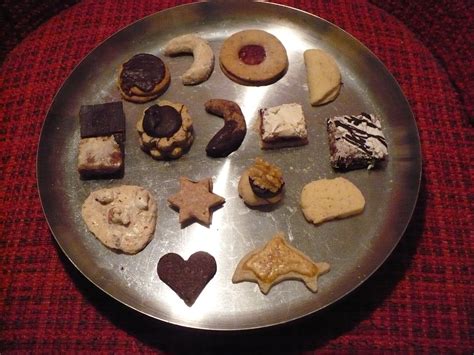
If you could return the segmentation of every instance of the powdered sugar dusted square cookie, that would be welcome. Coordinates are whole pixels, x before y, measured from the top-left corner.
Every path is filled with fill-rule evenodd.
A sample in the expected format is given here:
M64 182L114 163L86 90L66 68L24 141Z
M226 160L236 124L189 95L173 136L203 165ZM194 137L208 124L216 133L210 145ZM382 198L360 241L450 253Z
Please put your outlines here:
M372 168L379 162L385 159L388 154L387 145L381 126L379 118L372 114L362 113L359 115L347 115L334 117L327 120L327 124L330 152L331 156L330 161L333 168L348 170L362 168Z
M262 149L270 149L306 145L308 142L308 136L306 124L302 106L296 103L290 103L268 108L264 108L260 110L260 127L261 145Z

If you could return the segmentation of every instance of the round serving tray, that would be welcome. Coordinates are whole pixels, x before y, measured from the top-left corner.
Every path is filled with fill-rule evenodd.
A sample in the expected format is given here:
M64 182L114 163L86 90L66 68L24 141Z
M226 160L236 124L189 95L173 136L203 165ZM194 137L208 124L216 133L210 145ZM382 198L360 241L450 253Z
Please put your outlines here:
M116 33L95 49L76 67L57 94L44 123L38 150L37 172L40 195L45 215L56 241L77 269L100 289L129 307L160 320L188 327L218 330L235 330L265 327L290 321L318 311L343 297L363 283L386 259L403 235L416 203L420 183L421 159L417 127L408 103L393 77L375 55L349 34L323 19L289 7L259 2L242 4L236 3L197 3L172 8L147 17ZM81 181L76 169L79 138L79 110L82 105L122 100L116 86L118 67L133 55L143 52L159 55L169 66L172 76L171 86L161 98L186 104L194 120L195 140L189 153L176 161L162 162L153 160L140 149L135 124L148 104L123 103L126 116L125 172L124 179ZM179 77L192 62L191 56L165 57L162 53L163 45L175 36L194 32L209 41L217 58L223 40L235 32L251 28L263 29L278 37L287 49L290 67L284 77L272 85L260 87L246 87L230 81L221 71L218 64L209 80L197 86L183 86ZM154 239L141 253L132 256L116 253L106 248L88 231L81 217L81 204L92 190L123 184L145 186L155 197L158 204L158 219ZM329 262L331 271L319 279L319 291L313 294L300 281L286 281L275 286L264 296L254 283L232 284L231 279L237 263L249 251L264 244L278 231L283 231L290 243L315 260ZM363 111L380 116L389 147L389 158L381 168L340 173L330 168L328 142L325 122L328 117L345 114L358 114ZM304 185L312 180L344 176L358 186L366 198L366 209L361 215L316 226L306 222L299 206L299 195ZM200 249L216 257L217 272L191 308L157 277L156 267L159 258L169 252L178 253L185 259ZM255 127L258 109L292 102L301 103L309 129L309 144L303 147L266 151L260 150L258 133ZM196 180L210 176L214 181L214 192L226 198L225 206L216 211L209 228L195 222L183 229L178 222L178 214L168 206L167 197L179 190L179 176L186 176ZM273 208L253 209L246 207L238 195L237 186L240 174L259 155L283 168L286 184L285 200ZM241 148L226 158L213 159L206 156L204 147L222 125L222 120L205 112L203 103L210 98L223 98L234 101L242 107L249 129ZM338 61L343 80L340 96L332 103L319 107L309 106L303 53L308 48L322 48Z

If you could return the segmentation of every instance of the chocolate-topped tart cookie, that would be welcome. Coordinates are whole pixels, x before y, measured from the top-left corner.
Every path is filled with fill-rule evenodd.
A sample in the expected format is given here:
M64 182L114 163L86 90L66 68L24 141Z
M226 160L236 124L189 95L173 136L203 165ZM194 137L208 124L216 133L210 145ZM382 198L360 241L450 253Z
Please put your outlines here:
M177 159L188 151L194 139L193 132L193 124L192 119L185 105L164 100L160 100L158 103L151 106L144 110L143 116L139 120L136 125L142 150L151 155L154 159L161 160Z
M171 78L169 70L165 63L158 57L151 54L143 53L135 55L121 66L118 81L118 85L121 95L125 100L137 103L142 103L150 101L162 95L168 89Z

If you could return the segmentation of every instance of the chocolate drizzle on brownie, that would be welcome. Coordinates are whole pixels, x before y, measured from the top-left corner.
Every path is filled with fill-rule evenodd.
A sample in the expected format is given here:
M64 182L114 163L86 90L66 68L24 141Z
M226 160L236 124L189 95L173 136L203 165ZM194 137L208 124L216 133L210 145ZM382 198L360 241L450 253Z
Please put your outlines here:
M120 84L123 91L128 95L132 95L131 90L133 87L137 87L144 92L150 92L164 79L166 70L163 61L154 55L142 53L134 56L124 64L120 76Z
M381 125L379 119L374 115L368 114L363 112L359 115L348 115L330 118L327 120L327 125L331 156L331 164L333 168L342 169L354 169L366 167L370 169L378 162L384 160L388 154L387 143L381 129Z
M181 113L174 108L166 105L162 106L156 105L152 105L144 112L143 127L145 133L152 137L161 138L170 138L179 130L182 125L182 120Z
M368 139L372 138L376 139L387 148L387 144L384 135L371 134L367 132L367 130L356 128L361 124L365 123L367 126L379 131L381 131L379 127L373 123L370 115L366 113L363 113L359 116L352 116L354 115L344 117L348 123L347 124L341 121L334 121L335 127L341 127L347 130L347 134L345 134L339 139L344 139L344 140L362 150L367 154L371 154L371 150L366 144Z

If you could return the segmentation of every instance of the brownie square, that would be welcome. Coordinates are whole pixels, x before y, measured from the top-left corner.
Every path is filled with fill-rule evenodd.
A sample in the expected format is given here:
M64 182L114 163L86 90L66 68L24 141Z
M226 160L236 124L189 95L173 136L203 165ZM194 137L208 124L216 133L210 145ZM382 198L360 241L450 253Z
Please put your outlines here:
M81 138L85 138L94 137L115 135L117 140L121 141L125 140L125 116L122 102L112 102L108 103L91 105L85 105L81 106L79 114L80 120L80 128Z
M331 166L336 169L349 170L363 168L371 169L379 162L385 159L388 154L386 139L382 131L380 119L372 114L362 113L359 115L347 115L334 117L327 120L327 127L329 142Z

